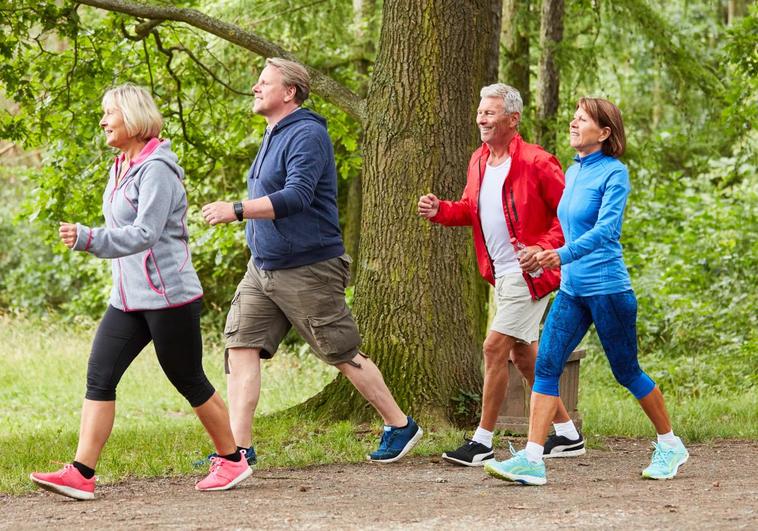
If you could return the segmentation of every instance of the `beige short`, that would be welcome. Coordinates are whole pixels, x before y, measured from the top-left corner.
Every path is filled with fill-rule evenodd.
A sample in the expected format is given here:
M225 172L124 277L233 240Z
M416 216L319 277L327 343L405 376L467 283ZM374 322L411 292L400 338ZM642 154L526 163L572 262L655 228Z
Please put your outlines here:
M524 343L529 343L539 340L539 326L548 303L549 297L545 297L535 302L531 296L526 282L521 273L511 273L496 279L495 292L496 313L491 324L490 329L505 335L511 336Z
M235 292L227 318L224 333L226 337L225 359L230 348L259 348L261 358L271 358L292 325L320 359L333 365L352 360L359 351L361 340L357 326L345 300L345 289L349 283L351 258L346 254L338 257L313 264L289 269L273 270L261 270L250 260L246 273Z

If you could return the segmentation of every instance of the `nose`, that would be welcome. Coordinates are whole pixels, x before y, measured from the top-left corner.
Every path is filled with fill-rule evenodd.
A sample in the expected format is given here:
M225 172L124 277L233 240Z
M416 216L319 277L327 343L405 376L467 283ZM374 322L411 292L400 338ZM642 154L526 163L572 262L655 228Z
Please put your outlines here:
M99 123L100 127L106 127L107 123L106 118L107 117L103 116L100 121Z

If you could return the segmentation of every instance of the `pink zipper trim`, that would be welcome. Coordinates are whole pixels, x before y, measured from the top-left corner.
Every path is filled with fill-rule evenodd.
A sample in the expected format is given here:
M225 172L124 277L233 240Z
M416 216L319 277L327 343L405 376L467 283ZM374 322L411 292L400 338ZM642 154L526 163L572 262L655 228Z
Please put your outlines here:
M203 297L205 295L202 293L186 301L158 308L152 308L130 309L126 309L123 311L128 312L149 311L156 310L169 309L178 308L184 306L193 302Z
M148 250L145 254L143 260L143 272L147 281L148 285L152 291L161 296L165 296L165 292L163 290L159 290L152 282L148 271L147 270L147 260L152 257L152 250ZM156 270L158 269L155 261L153 257L153 261L156 266ZM163 283L162 278L160 283ZM160 273L159 276L160 279Z
M93 237L93 229L90 228L89 231L88 239L84 250L85 252L89 250Z

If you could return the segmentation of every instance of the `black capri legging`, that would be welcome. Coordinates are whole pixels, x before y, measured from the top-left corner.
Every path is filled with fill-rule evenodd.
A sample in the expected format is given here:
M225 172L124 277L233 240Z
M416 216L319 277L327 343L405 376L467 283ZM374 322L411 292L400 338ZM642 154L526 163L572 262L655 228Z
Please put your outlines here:
M88 364L86 399L98 401L112 401L116 399L116 388L127 368L149 342L153 341L158 360L164 372L172 384L188 401L192 407L200 406L214 394L215 390L205 375L202 365L202 340L200 328L201 299L185 305L169 309L125 312L109 306L97 330Z

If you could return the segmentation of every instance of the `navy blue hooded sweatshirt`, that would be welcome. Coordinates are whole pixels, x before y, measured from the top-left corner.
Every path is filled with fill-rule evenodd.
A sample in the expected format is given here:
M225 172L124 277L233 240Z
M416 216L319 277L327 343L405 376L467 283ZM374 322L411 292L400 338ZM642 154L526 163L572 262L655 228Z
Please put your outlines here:
M248 197L252 199L268 196L274 208L275 219L248 219L246 229L246 237L256 266L265 270L287 269L324 261L344 254L336 201L337 195L337 176L332 143L327 132L325 119L312 111L300 108L285 117L272 128L263 142L247 176Z

